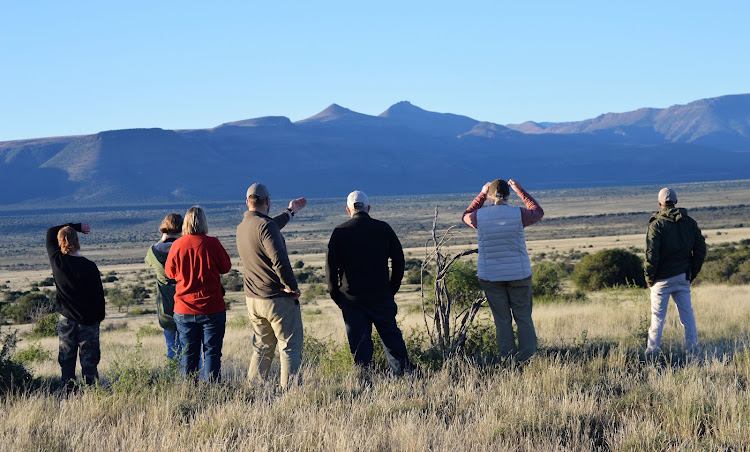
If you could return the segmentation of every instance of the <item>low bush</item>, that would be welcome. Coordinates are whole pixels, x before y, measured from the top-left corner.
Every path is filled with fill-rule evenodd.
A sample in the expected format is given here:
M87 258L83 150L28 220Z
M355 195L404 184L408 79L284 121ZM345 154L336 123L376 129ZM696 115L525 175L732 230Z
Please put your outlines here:
M32 343L25 349L20 350L14 354L14 359L23 364L48 361L52 359L52 352L48 350L43 349L40 343L36 342L37 343Z
M29 323L42 316L54 311L54 300L51 298L52 292L47 291L43 292L28 292L11 302L4 305L1 313L3 317L12 319L17 324Z
M638 287L646 287L642 261L636 254L622 249L604 249L595 253L584 256L576 266L573 272L573 280L578 287L583 290L596 290L623 285L634 285Z
M242 274L236 269L232 269L230 272L221 276L222 284L226 291L232 292L243 291L244 289L244 278Z
M710 249L708 253L702 269L695 281L696 284L705 283L728 283L731 285L750 284L750 241L743 240L739 246L729 245L722 246Z
M30 333L30 337L52 337L57 336L58 314L56 313L50 313L38 319L35 323Z
M14 359L13 356L18 340L17 333L15 332L5 334L2 339L2 343L0 346L0 395L4 395L14 388L23 388L28 386L32 381L32 376L22 363Z

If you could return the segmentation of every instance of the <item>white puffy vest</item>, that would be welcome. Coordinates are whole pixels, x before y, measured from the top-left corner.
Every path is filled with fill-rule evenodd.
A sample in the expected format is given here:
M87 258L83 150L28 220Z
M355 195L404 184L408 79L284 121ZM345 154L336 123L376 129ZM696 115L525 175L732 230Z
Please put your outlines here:
M479 278L488 281L508 281L525 279L531 276L531 266L526 247L524 229L522 223L520 207L499 204L477 210L477 229L479 256L477 265Z

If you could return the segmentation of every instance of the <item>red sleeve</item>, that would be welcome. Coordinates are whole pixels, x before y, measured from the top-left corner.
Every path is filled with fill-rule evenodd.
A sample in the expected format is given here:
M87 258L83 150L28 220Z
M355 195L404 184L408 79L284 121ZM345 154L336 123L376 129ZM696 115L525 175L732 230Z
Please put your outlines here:
M224 274L228 273L231 269L232 265L230 257L221 243L218 238L215 238L216 244L215 242L216 257L218 260L217 264L217 268L220 274Z
M176 279L177 274L178 274L176 266L176 260L175 258L179 248L176 241L170 248L168 255L164 268L166 276L171 279Z
M535 199L529 194L525 190L521 190L520 196L527 208L521 208L522 225L525 227L529 226L539 221L544 216L544 211Z
M467 225L477 230L477 210L481 208L487 198L486 194L480 192L477 196L472 202L464 213L462 217L463 222Z

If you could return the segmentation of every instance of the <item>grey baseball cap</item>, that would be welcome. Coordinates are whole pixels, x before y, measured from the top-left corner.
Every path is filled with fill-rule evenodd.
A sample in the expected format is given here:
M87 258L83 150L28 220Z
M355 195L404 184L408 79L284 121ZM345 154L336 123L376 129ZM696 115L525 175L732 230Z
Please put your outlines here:
M348 195L347 200L347 207L350 209L354 209L354 207L364 207L369 206L369 200L367 196L363 191L355 190ZM360 204L359 206L355 205Z
M660 190L658 194L658 200L660 204L664 204L668 202L677 203L677 196L675 191L671 188L666 187Z
M257 196L258 200L263 200L267 199L270 195L268 190L266 186L260 183L253 183L247 190L246 199L253 195Z

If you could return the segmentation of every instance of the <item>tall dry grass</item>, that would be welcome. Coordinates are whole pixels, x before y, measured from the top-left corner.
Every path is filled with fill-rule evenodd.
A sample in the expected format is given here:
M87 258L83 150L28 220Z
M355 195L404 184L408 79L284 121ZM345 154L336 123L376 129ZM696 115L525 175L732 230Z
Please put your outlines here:
M642 362L648 306L648 291L625 289L594 294L587 303L537 306L534 313L540 339L541 351L529 365L518 367L456 357L437 369L402 378L355 369L343 345L343 331L329 339L329 324L340 324L326 313L306 317L308 324L305 362L300 385L282 393L271 384L250 389L243 381L249 358L249 331L237 318L244 313L233 311L226 339L223 384L209 385L184 382L164 366L161 332L130 320L127 328L103 332L102 386L67 397L52 389L58 370L55 361L34 365L34 374L51 382L41 389L6 396L0 410L0 450L457 450L747 450L750 446L750 300L750 287L702 287L694 289L694 304L704 355L699 359L685 358L682 345L682 330L672 305L664 337L666 356L655 362ZM55 348L55 338L41 342L44 348Z

